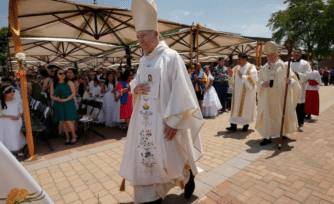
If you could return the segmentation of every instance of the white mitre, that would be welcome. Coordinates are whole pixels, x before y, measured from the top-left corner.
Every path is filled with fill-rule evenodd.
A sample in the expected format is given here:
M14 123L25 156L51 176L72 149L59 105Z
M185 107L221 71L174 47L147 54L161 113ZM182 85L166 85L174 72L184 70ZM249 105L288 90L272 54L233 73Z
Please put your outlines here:
M264 50L267 55L272 54L277 54L278 50L278 47L276 43L272 41L268 41L265 45Z
M152 0L133 0L132 3L132 13L134 24L135 24L136 32L140 31L149 30L158 31L157 11L157 7L156 3Z

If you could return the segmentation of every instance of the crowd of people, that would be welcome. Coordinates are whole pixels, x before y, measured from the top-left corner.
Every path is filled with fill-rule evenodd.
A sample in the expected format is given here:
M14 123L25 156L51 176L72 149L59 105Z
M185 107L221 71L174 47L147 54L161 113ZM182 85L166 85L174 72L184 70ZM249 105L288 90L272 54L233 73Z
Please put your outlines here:
M332 76L330 71L316 71L313 62L309 62L301 59L302 54L300 50L294 50L292 56L290 80L285 82L287 66L287 62L283 63L279 58L276 44L270 41L265 45L268 62L265 66L257 68L248 62L248 56L243 53L239 55L238 65L233 68L224 66L225 62L224 58L219 58L217 67L214 67L211 74L209 67L205 66L203 70L200 63L195 64L194 71L190 75L199 105L202 111L204 117L216 117L219 111L224 112L229 112L227 108L229 89L232 89L232 100L230 120L231 126L226 128L229 131L237 131L237 125L243 126L242 131L247 133L250 123L256 122L255 128L264 138L259 145L266 145L271 143L271 138L279 136L283 110L285 86L287 83L289 88L283 133L285 139L290 134L296 131L296 128L304 126L304 119L311 119L311 115L319 115L319 87L324 83L328 83L328 76Z
M121 167L119 173L123 179L121 189L125 189L125 180L129 180L133 187L134 203L161 204L170 189L176 186L182 187L186 199L191 198L195 188L195 176L199 173L195 163L203 154L200 132L203 122L203 117L216 117L219 111L230 114L228 131L236 133L238 124L247 133L250 124L255 122L255 128L263 138L260 143L261 147L270 144L273 137L279 136L282 129L284 139L304 125L304 119L319 114L319 86L322 85L321 74L326 85L333 75L326 69L320 73L314 69L314 64L301 59L301 50L296 49L292 53L292 63L284 62L279 58L277 45L271 41L266 43L264 49L268 62L262 67L257 67L248 62L248 55L242 52L238 57L238 65L226 67L224 58L218 59L218 65L211 70L209 66L202 67L201 63L196 63L193 70L187 70L183 60L177 52L168 47L164 41L159 41L157 18L157 7L154 1L142 0L132 0L132 13L138 41L144 52L137 71L128 66L114 70L100 69L96 71L92 69L78 73L78 70L72 68L65 70L53 65L40 69L38 73L28 70L28 99L37 101L52 108L52 121L59 123L59 130L66 136L65 145L72 145L77 142L76 123L78 119L77 110L82 110L84 99L102 103L100 110L88 103L86 115L94 115L96 123L128 130ZM19 83L13 76L1 77L0 101L0 140L14 155L22 156L22 149L27 142L20 130L22 126L22 102ZM281 128L282 117L284 124Z
M330 85L334 85L334 68L330 69L327 67L323 68L321 68L320 67L319 72L321 76L322 83L326 86Z
M130 69L128 65L121 68L109 70L101 68L97 70L91 69L78 73L78 70L71 68L64 70L55 65L50 65L46 67L39 67L38 72L29 69L26 76L27 80L28 101L34 100L40 103L52 108L52 112L51 116L53 121L59 124L59 134L63 134L66 138L65 145L71 145L75 144L78 138L76 131L76 124L79 119L76 112L80 109L87 109L87 115L91 114L97 118L96 123L110 127L114 127L122 129L127 129L132 112L133 107L132 100L132 95L129 83L135 75L137 69ZM0 116L0 140L15 156L23 156L23 148L26 144L24 136L21 131L22 123L22 113L23 113L19 79L16 79L13 75L0 77L1 85L0 95L1 99ZM103 103L103 107L100 111L89 106L80 105L84 99L99 101Z
M30 69L27 75L29 100L34 99L44 104L53 108L53 120L60 123L59 128L60 132L66 136L66 145L74 144L77 140L76 130L77 112L81 101L85 99L99 101L103 103L102 111L97 110L91 111L93 107L87 106L87 114L91 114L98 119L96 123L103 124L108 127L116 127L122 129L127 129L133 110L133 96L131 90L130 83L136 75L137 69L132 69L127 65L122 68L114 69L110 71L102 68L97 70L91 69L79 72L78 74L78 70L71 68L65 71L54 65L50 65L45 68L40 66L39 72L34 72ZM219 58L216 66L212 68L208 64L202 68L201 63L196 63L192 73L188 70L203 117L215 118L219 112L227 113L234 107L231 105L233 88L237 90L230 81L235 78L229 76L233 66L225 67L225 58ZM324 83L325 85L334 78L334 70L328 71L327 67L323 70L314 70L314 65L311 61L312 72L311 74L307 67L308 77L312 76L318 83L316 87L305 80L301 85L305 92L297 106L298 125L303 126L305 113L307 119L311 119L312 107L305 103L305 98L313 101L313 95L310 96L310 91L319 89L318 86ZM20 91L19 81L12 76L4 77L1 77L1 87L4 88L1 95L5 97L5 88L9 88L6 93L12 90L14 94L12 100L18 101L20 113L22 115L22 102ZM249 120L243 121L238 118L234 110L230 120L231 126L226 129L235 132L237 123L243 126L243 131L247 131L250 123L256 115L256 113L248 113ZM256 97L252 97L251 102L243 106L251 106L243 109L256 111L256 100L258 103L261 94ZM25 144L24 142L17 142L18 146L15 148L9 148L11 151L23 155L20 151ZM22 133L18 132L16 141L22 141ZM240 55L241 58L248 64L246 55ZM233 93L237 98L243 94ZM256 68L254 67L252 71L254 78ZM22 122L18 124L16 129L20 129ZM7 140L5 136L1 136L3 141ZM254 89L252 95L258 91ZM262 90L260 85L259 95ZM256 76L254 82L258 81ZM241 100L239 97L234 100ZM308 63L304 66L310 66ZM5 101L4 97L1 101ZM4 110L4 106L0 110Z

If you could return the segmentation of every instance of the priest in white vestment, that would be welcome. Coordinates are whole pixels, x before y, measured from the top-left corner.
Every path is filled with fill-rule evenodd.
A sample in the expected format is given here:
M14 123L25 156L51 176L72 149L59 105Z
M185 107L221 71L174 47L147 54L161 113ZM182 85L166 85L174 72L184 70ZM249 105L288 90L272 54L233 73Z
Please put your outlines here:
M52 204L54 203L50 198L43 190L29 173L20 163L8 149L0 142L0 189L0 203L3 204L21 203L44 204Z
M232 71L232 69L228 67L229 79L229 84L231 88L233 86L231 115L229 121L231 123L231 127L226 128L227 130L232 131L237 131L237 125L242 125L243 127L242 131L244 132L248 131L249 124L255 120L256 114L256 94L257 88L256 84L258 80L257 71L256 67L248 62L248 55L241 53L238 57L238 61L239 65L235 66Z
M292 55L293 59L291 63L291 68L297 77L300 85L301 87L301 91L300 95L296 109L298 120L299 127L301 127L304 125L305 111L305 103L306 91L305 87L307 83L311 76L312 71L309 63L305 60L301 59L302 54L300 50L297 49L292 52ZM287 66L287 61L286 64Z
M264 50L267 55L268 62L261 69L258 76L259 77L258 86L258 92L257 99L258 97L257 119L255 128L264 139L260 142L261 147L271 143L271 138L279 136L281 128L281 124L282 118L286 84L289 84L288 89L289 87L286 105L283 133L283 139L286 139L288 134L298 131L298 124L297 115L295 110L300 94L301 89L296 76L293 71L290 70L290 76L287 80L287 67L283 61L278 58L278 47L275 42L270 41L265 44Z
M134 203L161 203L171 188L178 186L185 189L185 197L189 200L195 188L194 177L198 172L195 162L202 156L202 149L199 132L203 124L203 119L195 93L194 89L183 61L179 54L167 46L164 41L159 42L157 29L157 7L153 0L132 0L132 13L137 33L138 42L145 52L144 56L140 61L136 78L130 82L131 91L134 95L134 110L130 121L121 167L119 173L123 178L129 181L134 188ZM147 83L148 75L152 75L153 82Z

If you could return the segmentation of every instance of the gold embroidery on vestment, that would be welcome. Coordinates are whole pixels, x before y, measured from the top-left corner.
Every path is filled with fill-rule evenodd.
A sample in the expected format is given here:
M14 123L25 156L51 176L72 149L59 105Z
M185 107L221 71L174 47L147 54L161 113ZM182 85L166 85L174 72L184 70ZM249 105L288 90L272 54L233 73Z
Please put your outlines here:
M234 101L235 97L234 98L235 94L235 85L236 75L238 71L240 66L238 65L237 65L234 70L234 75L233 73L234 77L233 75L234 79L234 83L233 81L234 84L232 96L232 108L231 115L233 115L234 109L234 105L235 99Z
M246 88L245 84L243 85L242 96L239 109L239 115L237 116L242 117L244 104L247 91ZM250 65L246 72L247 79L251 77L250 74L252 66L253 65ZM255 85L252 79L251 80L254 85L254 86L252 85L254 88ZM251 83L249 80L248 81Z

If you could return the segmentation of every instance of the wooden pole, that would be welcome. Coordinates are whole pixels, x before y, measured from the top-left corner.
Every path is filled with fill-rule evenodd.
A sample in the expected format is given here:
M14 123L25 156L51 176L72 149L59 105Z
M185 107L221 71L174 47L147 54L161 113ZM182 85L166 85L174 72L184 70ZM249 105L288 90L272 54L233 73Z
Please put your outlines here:
M283 109L281 125L280 136L279 141L279 145L278 150L281 150L282 142L283 131L284 125L285 116L286 106L288 91L288 84L286 84L285 92ZM287 77L285 78L289 78L290 74L291 54L292 56L293 46L293 41L291 39L287 39L285 43L285 47L288 51L288 64Z
M27 87L26 72L23 65L23 60L21 60L17 59L19 67L19 71L15 73L15 76L20 79L21 92L23 109L24 119L26 130L26 139L30 157L26 160L29 161L34 160L38 158L38 157L39 156L34 154L34 144L31 125L31 121L29 109L28 98ZM9 0L9 16L10 28L9 28L12 34L14 42L15 49L15 53L18 54L19 53L23 53L23 50L20 38L20 27L18 19L18 0Z
M257 67L259 67L259 62L258 64L259 60L258 61L259 52L258 54L259 48L259 42L257 42L256 51L256 55L255 59L256 63L255 61Z

